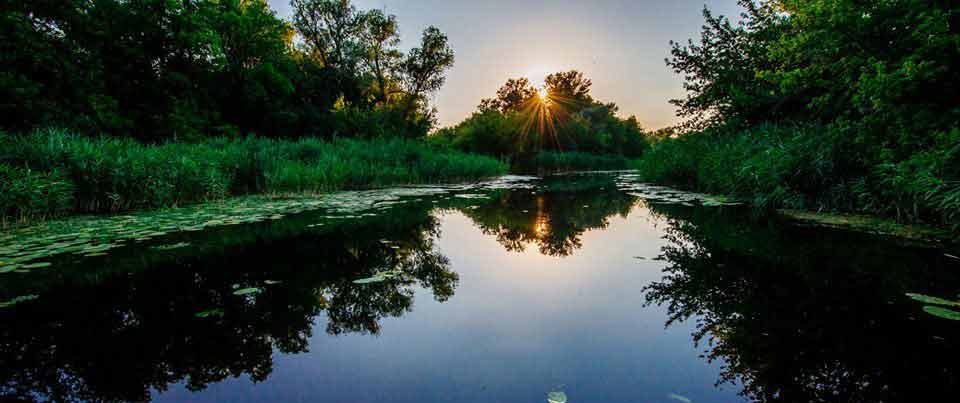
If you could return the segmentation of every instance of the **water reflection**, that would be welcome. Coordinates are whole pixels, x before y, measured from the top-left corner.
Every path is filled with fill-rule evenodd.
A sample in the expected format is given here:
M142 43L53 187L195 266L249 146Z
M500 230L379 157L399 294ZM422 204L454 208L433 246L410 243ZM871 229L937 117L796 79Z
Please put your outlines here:
M524 252L529 245L535 245L540 254L562 257L570 255L582 246L581 237L586 230L605 229L609 224L609 218L616 215L625 217L634 206L637 198L618 190L613 175L579 175L575 176L557 176L545 178L535 191L519 190L504 193L490 202L463 211L485 234L493 236L509 252Z
M382 318L401 315L412 308L414 287L428 288L439 301L451 298L459 280L446 258L435 251L433 243L437 236L437 220L424 208L411 208L362 225L346 225L321 233L277 240L261 238L255 243L233 247L199 258L184 258L151 267L135 275L112 276L93 286L52 289L40 300L1 312L4 322L17 324L0 328L0 398L21 400L82 401L142 401L150 399L150 389L164 390L171 384L183 381L189 390L200 390L213 383L245 374L255 381L265 380L273 370L272 352L295 353L306 351L316 316L326 314L328 334L356 332L377 334ZM400 269L405 274L388 282L357 287L351 280L385 269ZM253 286L263 287L264 292L254 295L234 295L234 289ZM222 317L197 318L197 312L209 309L222 309Z
M236 377L297 389L291 393L340 395L339 401L377 401L397 388L410 393L391 395L395 401L496 401L496 396L523 396L531 388L538 399L561 384L574 401L654 401L663 399L728 402L736 389L745 401L786 402L938 401L960 388L957 366L960 332L954 323L924 315L904 292L953 295L960 286L960 269L939 251L819 229L791 227L738 210L646 204L617 188L614 174L547 177L534 185L454 196L442 194L397 204L375 215L323 221L324 211L256 224L210 230L191 235L192 248L153 253L132 247L70 269L13 278L0 284L0 295L43 294L40 298L0 312L0 401L143 401L171 389L163 398L177 400L181 385L191 391L216 390L212 385ZM310 357L314 365L345 374L322 385L299 385L280 370L308 373L303 367L284 367L278 353ZM357 285L353 281L391 270L403 273L384 282ZM690 348L687 325L707 360L721 368L705 365ZM359 399L353 389L379 381L389 383ZM525 251L564 259L516 259L513 253ZM196 394L198 401L222 401L214 394ZM236 295L237 289L262 288L260 294ZM681 332L658 330L665 318ZM233 390L248 402L264 399L241 394L252 389ZM197 317L199 311L221 311L223 316ZM633 259L649 255L660 248L660 259ZM716 379L727 389L710 389ZM441 223L449 231L441 243Z
M697 210L654 206L655 210L667 224L668 245L663 248L663 257L668 263L665 278L646 287L648 302L668 305L671 323L691 318L698 319L694 338L705 347L707 359L723 363L722 382L742 383L742 396L759 402L836 402L939 401L954 394L960 384L956 370L960 347L960 329L953 323L924 315L902 295L916 289L944 292L958 283L957 268L935 250L903 246L846 233L768 225L751 225L748 217Z

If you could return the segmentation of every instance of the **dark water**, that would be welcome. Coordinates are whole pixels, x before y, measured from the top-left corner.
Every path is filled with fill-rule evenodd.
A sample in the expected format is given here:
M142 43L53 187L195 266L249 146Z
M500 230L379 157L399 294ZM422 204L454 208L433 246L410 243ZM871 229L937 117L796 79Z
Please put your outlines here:
M951 297L960 291L960 263L939 249L833 230L793 226L737 208L655 204L617 188L617 173L551 177L517 186L490 187L453 198L452 193L408 198L374 215L333 219L324 211L303 213L280 220L173 236L192 243L189 249L165 252L129 247L102 258L85 259L51 274L2 277L3 300L29 292L40 297L0 311L0 401L319 402L546 402L548 392L563 391L571 402L796 402L953 401L960 387L960 323L928 316L904 293L919 292ZM358 285L353 281L387 271L403 273L382 282ZM255 286L259 292L236 296L236 290ZM197 313L213 310L220 313L198 318Z

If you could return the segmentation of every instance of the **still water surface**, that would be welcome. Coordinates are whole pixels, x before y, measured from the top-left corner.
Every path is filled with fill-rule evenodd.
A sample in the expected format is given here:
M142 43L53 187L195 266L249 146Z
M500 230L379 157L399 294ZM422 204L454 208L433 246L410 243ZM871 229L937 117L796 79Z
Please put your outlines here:
M640 402L837 401L949 401L960 385L960 325L926 315L904 292L951 296L960 291L960 263L939 249L839 231L796 226L734 206L702 206L699 201L653 194L622 172L510 179L476 186L415 188L364 214L317 209L267 221L172 235L152 243L191 245L173 250L131 244L102 257L66 259L44 273L11 274L0 289L6 299L29 292L40 297L0 311L4 323L0 341L0 396L21 401L302 402L546 402L549 392L564 392L569 402ZM388 272L383 281L355 283Z

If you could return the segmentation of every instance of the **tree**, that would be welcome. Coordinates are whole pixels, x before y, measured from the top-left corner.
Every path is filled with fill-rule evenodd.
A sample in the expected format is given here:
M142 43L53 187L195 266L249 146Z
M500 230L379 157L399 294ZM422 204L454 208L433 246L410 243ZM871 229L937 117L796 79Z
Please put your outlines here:
M593 101L589 94L592 85L592 81L588 79L581 72L574 70L566 72L560 72L548 75L545 80L545 84L548 96L554 101L563 105L568 109L572 109L577 110L592 103Z
M403 55L396 47L400 41L397 22L395 15L387 15L378 10L371 10L365 14L363 28L361 32L361 45L363 52L363 62L366 68L373 76L375 83L374 94L375 102L384 105L388 104L390 96L401 92L396 86L396 80L397 70L401 62Z
M437 28L430 25L423 33L420 46L411 50L405 59L402 66L403 76L402 80L406 91L407 99L407 104L404 110L404 116L408 118L413 112L423 95L438 90L445 81L445 71L452 67L455 59L454 52L448 43L448 37Z
M510 79L498 90L495 98L482 100L479 109L484 110L488 109L495 110L505 114L512 112L521 112L530 101L536 99L538 92L536 88L531 84L527 78L520 78L518 79Z
M735 26L724 16L714 16L707 7L702 11L705 20L699 42L689 41L684 45L670 41L672 58L666 60L666 64L684 79L685 98L670 100L678 108L677 115L687 119L684 126L689 129L701 129L723 123L750 124L768 118L771 111L790 109L787 105L789 100L781 97L775 84L758 79L758 72L771 69L774 63L769 59L771 42L779 35L783 18L774 1L759 5L750 0L740 0L746 11L741 22Z
M349 0L292 0L291 5L294 11L293 23L306 42L310 53L315 56L327 67L352 71L356 63L359 46L357 39L364 26L364 16L356 10Z

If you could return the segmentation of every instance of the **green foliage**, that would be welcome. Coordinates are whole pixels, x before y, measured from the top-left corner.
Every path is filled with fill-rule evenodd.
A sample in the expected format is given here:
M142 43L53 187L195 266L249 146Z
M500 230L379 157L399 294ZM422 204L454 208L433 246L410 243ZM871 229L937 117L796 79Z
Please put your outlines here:
M21 219L32 216L38 216L53 215L68 211L73 208L73 186L59 171L39 172L0 163L0 217L6 218Z
M776 125L760 125L749 129L732 131L711 130L660 140L635 165L646 180L694 188L701 191L733 195L753 200L756 205L774 208L800 208L849 211L898 216L903 219L923 220L954 225L960 214L960 185L942 178L956 147L956 133L945 137L939 146L930 148L898 164L880 164L870 167L863 167L860 155L849 151L856 148L855 142L841 132L819 125L780 124Z
M71 212L110 212L178 205L247 193L321 191L367 188L406 183L440 182L473 179L505 173L506 168L502 163L487 157L469 155L449 150L437 150L419 141L390 138L363 140L341 139L329 142L313 138L290 141L250 137L241 139L213 138L201 143L167 143L159 145L144 145L130 139L80 137L58 130L45 130L22 136L0 135L0 185L4 191L0 196L0 206L5 217L35 217Z
M374 116L367 123L378 123L391 114L385 127L364 127L363 137L373 132L410 137L424 136L434 123L425 96L439 88L454 58L445 36L434 27L425 31L421 46L405 55L398 50L397 18L378 11L358 11L349 1L309 0L292 2L296 12L293 24L279 18L264 0L147 0L131 2L110 0L72 1L39 0L6 4L0 14L0 117L0 129L19 132L45 127L66 127L84 133L132 136L144 142L196 141L208 136L235 136L256 132L273 137L334 136L338 126L354 126L353 118L333 110L337 104ZM385 114L373 109L387 107L395 111ZM332 22L332 17L343 17L342 24ZM297 33L304 41L293 41Z
M960 48L955 16L960 14L960 6L947 2L903 1L862 3L851 0L740 1L747 11L739 25L705 11L706 22L700 41L674 46L668 65L685 78L686 98L673 101L687 119L681 137L665 137L639 165L646 178L712 191L751 197L760 205L864 212L894 216L900 219L957 225L960 214L960 84Z

